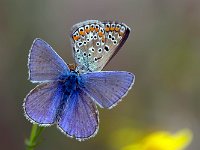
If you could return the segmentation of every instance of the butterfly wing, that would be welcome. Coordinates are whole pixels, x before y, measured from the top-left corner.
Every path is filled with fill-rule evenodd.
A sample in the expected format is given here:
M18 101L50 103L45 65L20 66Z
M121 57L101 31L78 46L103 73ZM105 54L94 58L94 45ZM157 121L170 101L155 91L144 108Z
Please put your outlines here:
M84 72L88 72L99 71L103 69L104 67L110 60L119 50L122 46L128 37L130 31L129 27L122 23L113 22L109 22L103 23L97 20L89 20L77 24L72 27L71 35L71 39L72 43L74 57L76 62L78 65L78 70Z
M94 71L99 69L98 63L102 57L105 40L104 26L100 21L94 20L89 20L77 24L72 27L71 34L71 38L73 50L74 59L78 65L78 70L80 71L89 72Z
M105 67L105 65L109 63L110 60L114 57L124 44L127 39L129 35L131 30L130 29L126 24L118 22L106 21L104 22L103 22L105 31L105 35L106 39L105 42L105 52L107 52L104 57L105 64L102 64L101 68Z
M89 138L93 136L97 133L98 129L98 111L95 104L89 96L83 91L79 89L77 89L77 90L73 92L71 96L69 97L68 102L63 109L64 111L58 122L58 128L64 133L71 137L75 137L77 139L81 141Z
M40 124L45 126L53 124L56 120L57 111L59 107L61 99L62 99L62 90L63 89L59 88L58 82L50 82L46 83L43 83L37 86L26 96L23 106L24 106L25 115L31 122Z
M84 87L81 89L90 95L97 103L100 107L105 108L111 108L117 104L126 94L131 88L134 83L135 78L133 74L128 72L122 71L103 71L99 72L94 72L82 74L81 77L84 83Z
M37 39L39 38L35 39L30 50L28 63L29 71L29 79L33 82L42 82L54 80L58 79L60 75L65 74L70 71L66 64L62 59L53 49L50 45L41 39Z

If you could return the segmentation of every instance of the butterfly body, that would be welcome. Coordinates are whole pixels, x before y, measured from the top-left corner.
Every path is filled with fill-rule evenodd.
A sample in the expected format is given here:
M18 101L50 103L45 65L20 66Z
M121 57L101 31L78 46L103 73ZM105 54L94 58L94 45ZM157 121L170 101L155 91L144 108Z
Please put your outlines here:
M62 98L59 105L59 108L56 114L57 122L62 116L62 112L65 110L63 110L68 103L75 103L69 100L70 95L72 95L72 93L77 91L77 89L83 85L81 80L78 74L74 71L70 71L67 75L62 75L59 79L58 83L58 87L61 89L62 93ZM76 101L76 99L73 100Z
M84 86L84 82L83 80L76 71L70 71L69 74L65 75L62 75L59 79L59 85L62 89L63 93L63 98L64 100L62 101L66 101L71 94L71 93L75 91L79 88L83 88Z
M80 81L80 77L78 75L75 71L70 71L68 75L63 75L58 79L61 81L59 81L63 88L63 90L68 91L69 93L74 90L76 90L77 87Z
M73 53L76 64L66 64L62 58L56 53L50 45L41 39L35 39L30 50L28 63L29 71L29 80L35 83L39 83L26 97L23 105L26 118L32 122L44 126L49 126L55 124L63 133L80 141L93 137L98 132L99 122L98 111L96 105L100 106L102 108L106 108L110 109L118 104L131 88L135 81L135 77L132 73L124 71L101 71L122 46L128 37L130 31L129 27L122 23L114 22L102 22L95 20L87 20L89 21L82 22L72 27L71 39L72 43Z

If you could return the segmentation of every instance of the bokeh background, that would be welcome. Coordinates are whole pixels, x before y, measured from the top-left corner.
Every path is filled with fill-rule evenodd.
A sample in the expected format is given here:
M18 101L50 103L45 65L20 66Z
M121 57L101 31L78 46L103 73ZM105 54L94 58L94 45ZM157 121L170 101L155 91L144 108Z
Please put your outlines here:
M85 150L118 150L123 142L131 141L134 142L141 134L145 134L152 131L163 130L174 132L183 128L188 128L192 130L194 134L194 138L188 150L198 150L200 146L199 140L200 138L200 0L88 0L42 0L44 1L32 0L0 0L0 99L1 103L0 112L0 149L5 150L20 150L24 149L24 139L30 135L31 123L26 120L23 114L22 104L25 96L35 85L30 83L27 79L28 78L27 57L31 45L34 38L39 37L47 41L58 53L61 57L69 63L73 62L69 37L69 32L72 25L79 22L89 19L108 20L119 20L129 25L132 30L129 38L121 50L113 59L104 70L123 70L133 72L136 76L136 81L134 87L118 106L110 110L99 109L100 113L100 129L96 137L84 142L79 142L65 136L53 126L46 129L42 135L43 139L43 143L38 147L38 150L64 150L68 149ZM134 132L130 135L129 129ZM126 132L121 134L122 130Z

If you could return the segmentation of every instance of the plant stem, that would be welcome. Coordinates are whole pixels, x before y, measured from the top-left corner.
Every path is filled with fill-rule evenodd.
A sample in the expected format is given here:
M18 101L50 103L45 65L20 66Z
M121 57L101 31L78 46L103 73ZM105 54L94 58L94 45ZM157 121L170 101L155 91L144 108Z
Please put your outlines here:
M26 149L29 150L34 150L35 148L39 143L38 139L40 135L44 129L44 127L41 127L35 124L33 124L32 127L30 135L30 137L28 140L27 138L25 142L26 146Z

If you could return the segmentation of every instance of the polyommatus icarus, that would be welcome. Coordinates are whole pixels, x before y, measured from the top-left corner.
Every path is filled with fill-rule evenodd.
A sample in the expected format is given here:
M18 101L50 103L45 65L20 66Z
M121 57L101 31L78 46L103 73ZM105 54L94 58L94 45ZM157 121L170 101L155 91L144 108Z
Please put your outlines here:
M71 38L74 58L76 63L75 65L67 65L59 55L53 50L51 46L41 39L35 39L30 50L28 63L29 71L29 78L33 83L41 83L33 89L26 97L24 103L25 116L33 123L36 123L42 126L49 126L55 123L62 132L81 141L89 138L93 136L97 133L99 124L98 113L96 106L96 104L103 108L107 108L109 109L116 105L126 94L133 84L135 79L134 75L132 73L124 71L101 71L105 66L118 51L121 48L128 37L130 31L129 27L122 23L108 21L106 22L102 22L95 20L89 20L77 24L72 27L71 34Z

